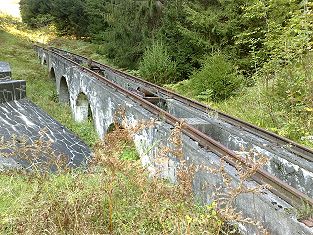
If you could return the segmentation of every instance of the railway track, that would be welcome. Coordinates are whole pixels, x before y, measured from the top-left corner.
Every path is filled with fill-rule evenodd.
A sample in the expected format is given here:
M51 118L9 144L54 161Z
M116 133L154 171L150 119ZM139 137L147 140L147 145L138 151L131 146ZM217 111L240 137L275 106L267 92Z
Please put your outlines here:
M233 117L221 112L212 109L200 103L186 98L180 95L136 77L127 74L103 64L93 61L85 57L59 49L50 47L45 50L68 61L83 71L90 74L94 77L102 82L127 96L155 115L160 117L170 124L173 125L183 119L190 120L190 117L181 117L176 114L180 112L173 106L188 109L192 117L194 110L201 113L201 119L221 126L220 130L225 131L231 129L246 133L247 138L254 138L258 141L263 140L258 144L256 144L257 148L263 148L270 153L281 150L283 153L280 155L288 154L294 156L289 159L293 165L298 163L308 172L313 174L313 151L290 140ZM259 169L252 178L257 182L261 184L265 183L271 186L270 191L295 207L301 207L304 202L313 206L313 201L312 196L307 194L305 190L301 190L289 184L282 179L273 175L265 169ZM235 146L225 147L224 142L216 138L211 138L210 134L205 131L197 125L187 122L183 127L183 133L196 141L205 148L221 156L227 156L226 161L231 165L236 167L236 162L240 161L245 164L245 159L239 155ZM208 113L213 113L216 117L211 117ZM263 146L265 142L268 146ZM171 105L166 104L170 101ZM305 162L299 162L300 160ZM167 107L172 106L172 108Z
M199 110L203 112L212 112L217 114L220 119L230 124L238 127L244 130L252 133L261 137L261 138L269 140L278 144L282 145L290 151L303 158L313 163L313 150L299 144L291 140L278 135L274 133L261 128L252 124L231 116L222 112L215 110L203 104L198 102L182 96L176 93L142 79L125 73L109 66L89 59L86 57L60 49L52 47L50 47L51 50L70 58L74 59L75 62L86 65L91 62L93 66L92 70L98 72L105 70L109 70L119 75L128 80L134 81L147 89L159 95L168 97L173 98L189 106Z

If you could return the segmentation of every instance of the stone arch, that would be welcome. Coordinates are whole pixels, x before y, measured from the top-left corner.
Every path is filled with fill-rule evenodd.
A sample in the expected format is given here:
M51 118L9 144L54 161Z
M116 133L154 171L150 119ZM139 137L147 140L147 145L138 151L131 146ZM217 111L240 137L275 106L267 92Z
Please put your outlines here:
M59 102L62 103L69 104L70 102L70 95L68 85L65 77L63 75L60 80L59 93Z
M83 122L88 120L88 119L93 121L93 116L89 100L87 96L87 95L82 92L80 92L77 97L75 107L75 120L78 122Z
M45 54L43 54L42 59L42 63L43 65L47 65L47 59Z
M49 77L52 81L56 81L56 77L54 68L52 66L49 73Z
M115 123L111 123L108 127L106 131L106 133L109 133L115 130L116 128L116 127Z
M116 130L117 129L124 129L120 123L113 123L115 122L111 123L108 127L106 131L107 134L112 132Z

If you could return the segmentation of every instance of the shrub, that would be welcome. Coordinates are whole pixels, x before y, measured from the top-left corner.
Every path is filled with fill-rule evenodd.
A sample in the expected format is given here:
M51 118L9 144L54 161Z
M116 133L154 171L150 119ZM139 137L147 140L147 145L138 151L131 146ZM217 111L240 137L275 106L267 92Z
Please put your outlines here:
M139 69L140 75L147 80L157 84L163 84L170 83L176 81L177 76L176 67L176 62L172 61L164 45L160 42L156 42L150 47L148 47L144 53L143 59L140 64Z
M203 96L207 96L214 101L219 101L227 99L231 96L236 94L244 80L242 76L237 72L235 66L230 62L222 55L216 54L206 58L201 69L192 75L190 81L195 96L203 100Z

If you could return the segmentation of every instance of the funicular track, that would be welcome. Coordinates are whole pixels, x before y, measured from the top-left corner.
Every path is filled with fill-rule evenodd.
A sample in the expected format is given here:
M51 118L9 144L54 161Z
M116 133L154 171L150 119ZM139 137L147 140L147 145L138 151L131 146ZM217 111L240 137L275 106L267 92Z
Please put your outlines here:
M146 89L158 95L166 96L179 101L189 106L197 109L201 111L206 113L211 111L217 114L220 119L237 127L269 140L278 144L284 145L284 147L305 159L313 163L313 150L299 144L291 140L278 135L274 133L261 128L252 124L231 116L222 112L212 109L212 108L201 103L182 96L174 92L134 76L125 73L109 66L89 59L86 57L60 49L51 47L49 49L75 61L81 64L85 64L86 66L89 62L92 70L98 73L103 69L107 69L119 75L128 80L134 81Z
M161 118L172 125L182 120L154 104L154 100L163 99L167 97L179 101L187 106L198 110L205 113L212 111L216 113L221 120L234 126L242 131L246 131L269 141L284 148L309 162L313 165L313 151L290 140L282 137L246 122L230 116L226 114L212 109L200 103L189 99L139 78L132 76L103 64L91 60L85 57L56 48L46 48L35 46L65 60L77 67L82 71L91 75L98 80L104 83L108 86L125 95L141 105L141 106L155 115ZM293 187L277 177L260 168L252 178L257 182L261 184L268 184L271 186L270 191L295 207L301 207L305 202L313 207L313 199L304 193ZM200 144L204 148L215 153L220 156L226 156L225 160L229 164L235 167L238 161L246 164L245 160L233 151L223 145L206 134L186 122L182 127L182 132ZM116 82L109 79L105 76L105 71L109 71L127 80L132 81L142 88L140 91L142 95L138 95L138 91L125 88ZM145 97L146 93L150 96Z

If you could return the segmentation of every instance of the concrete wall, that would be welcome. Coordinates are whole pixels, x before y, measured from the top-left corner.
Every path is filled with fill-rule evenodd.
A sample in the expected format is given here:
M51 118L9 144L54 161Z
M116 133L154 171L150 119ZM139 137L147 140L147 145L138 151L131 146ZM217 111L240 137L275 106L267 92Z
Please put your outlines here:
M121 107L125 109L128 122L129 125L134 125L140 120L145 120L156 119L156 126L144 129L139 133L134 136L135 145L140 155L143 165L147 167L151 173L157 173L173 182L177 182L177 168L180 164L180 160L171 157L166 161L158 162L158 148L162 145L169 145L168 140L171 131L173 127L162 120L157 118L151 113L130 98L116 90L106 85L89 74L81 71L73 64L55 55L38 48L38 54L42 62L46 61L50 72L53 67L56 84L56 89L62 101L62 91L65 90L61 78L65 79L68 90L69 104L72 109L73 115L76 120L80 120L86 116L86 108L81 107L80 97L83 95L84 99L84 107L86 107L85 98L86 97L92 113L92 117L97 131L100 138L103 138L107 130L113 121L115 111ZM239 210L243 212L245 216L255 218L264 224L264 226L270 230L272 234L290 235L297 234L312 234L313 230L296 220L293 208L288 204L268 191L266 191L262 194L254 195L250 193L241 196L234 202ZM182 135L184 157L189 164L202 165L213 167L218 167L220 164L220 158L215 154L200 147L199 144L185 135ZM193 189L195 194L205 203L210 203L212 192L221 184L221 176L203 171L198 171L193 177ZM234 188L238 181L238 177L235 170L232 166L227 165L226 170L233 180ZM245 225L240 227L244 234L259 234L253 226ZM252 181L246 183L247 187L257 185ZM125 86L131 86L134 84L125 84ZM202 185L206 185L205 189Z
M21 80L2 80L4 79L0 80L0 103L7 102L11 101L16 100L22 99L26 97L26 82Z
M51 143L51 150L55 153L54 157L62 155L67 158L67 162L68 166L73 167L86 166L86 163L90 160L91 154L89 147L75 135L26 98L26 81L20 80L12 80L8 77L0 79L0 138L11 143L14 136L17 137L17 143L25 139L29 145L40 139ZM29 167L29 162L24 159L19 153L13 157L3 157L8 150L2 149L0 151L0 171L14 167ZM3 64L6 64L5 74L11 74L10 66L6 63ZM44 154L36 160L42 160L46 159L46 155Z
M7 77L11 77L11 70L10 65L6 62L4 62L0 61L0 79L6 78Z

